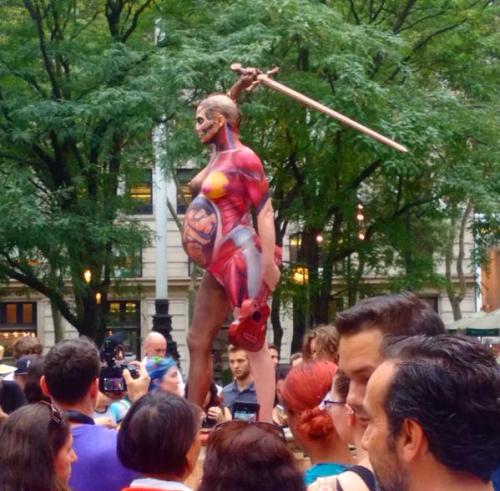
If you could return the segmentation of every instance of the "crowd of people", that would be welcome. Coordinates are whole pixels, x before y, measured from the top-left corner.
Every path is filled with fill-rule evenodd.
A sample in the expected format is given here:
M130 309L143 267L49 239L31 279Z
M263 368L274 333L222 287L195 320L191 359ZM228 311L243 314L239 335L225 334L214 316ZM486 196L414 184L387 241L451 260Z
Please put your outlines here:
M258 401L247 351L230 344L227 354L232 381L222 387L213 380L201 407L184 397L187 392L179 365L167 355L167 342L162 335L154 331L144 340L142 361L125 362L120 336L107 339L105 351L86 338L63 340L45 353L36 338L21 338L15 346L15 371L0 383L0 491L116 491L189 490L187 480L202 465L197 491L357 491L500 490L500 370L490 350L472 338L446 334L441 318L425 303L410 293L368 298L338 315L334 326L321 326L306 335L300 358L294 354L288 363L280 363L279 347L269 346L276 372L276 398L272 421L258 421ZM103 384L102 370L111 347L118 366L122 366L123 387ZM292 446L307 456L307 468L297 458ZM201 458L201 445L207 445Z

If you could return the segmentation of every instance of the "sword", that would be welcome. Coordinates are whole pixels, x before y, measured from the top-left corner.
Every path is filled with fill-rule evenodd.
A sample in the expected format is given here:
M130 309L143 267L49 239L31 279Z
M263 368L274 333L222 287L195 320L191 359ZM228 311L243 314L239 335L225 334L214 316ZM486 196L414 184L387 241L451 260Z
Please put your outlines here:
M240 63L235 63L230 66L232 71L244 76L253 77L253 83L245 90L249 91L253 90L257 85L261 84L294 99L307 107L312 108L327 115L332 118L372 138L401 152L405 153L409 151L406 147L383 135L320 103L311 98L284 85L272 79L271 76L278 72L279 68L274 68L266 73L254 68L244 68Z

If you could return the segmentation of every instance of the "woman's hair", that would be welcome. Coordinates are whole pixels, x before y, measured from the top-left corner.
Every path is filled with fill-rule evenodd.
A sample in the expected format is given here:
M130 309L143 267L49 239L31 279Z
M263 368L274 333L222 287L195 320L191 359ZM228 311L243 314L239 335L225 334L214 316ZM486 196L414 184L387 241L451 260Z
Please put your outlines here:
M266 423L250 423L235 420L224 423L215 427L208 440L202 480L197 491L306 491L302 475L297 466L293 455L288 449L284 441L280 437L273 425Z
M216 113L220 113L234 129L238 129L239 127L241 116L236 102L226 95L217 93L214 93L202 100L198 106L198 108L203 108L206 110L206 114L209 119L213 119Z
M153 357L147 361L146 365L146 369L150 378L150 382L149 391L156 387L154 383L155 380L161 380L164 376L172 367L176 366L176 362L173 358L169 357L161 358L163 357Z
M337 369L336 365L331 362L323 360L304 362L291 369L281 389L281 399L287 411L297 416L297 429L312 439L320 439L331 434L335 429L331 418L326 409L320 406L322 401L331 389L332 381Z
M0 491L67 491L67 486L58 479L54 470L54 459L70 435L70 427L67 418L50 404L42 402L21 407L12 413L0 427Z
M24 390L25 395L28 403L34 403L42 401L50 402L50 400L42 391L40 385L40 379L44 372L44 356L34 357L28 368Z
M124 419L118 435L117 452L120 460L124 466L144 474L169 474L180 477L184 475L189 465L186 456L194 441L199 430L201 413L198 407L186 399L170 393L159 391L154 391L148 393L133 404Z
M338 361L338 349L340 337L336 327L328 325L322 325L324 326L319 326L306 334L303 344L302 354L305 361L311 361L313 358L311 346L312 341L315 340L316 350L316 359L322 359L337 363Z

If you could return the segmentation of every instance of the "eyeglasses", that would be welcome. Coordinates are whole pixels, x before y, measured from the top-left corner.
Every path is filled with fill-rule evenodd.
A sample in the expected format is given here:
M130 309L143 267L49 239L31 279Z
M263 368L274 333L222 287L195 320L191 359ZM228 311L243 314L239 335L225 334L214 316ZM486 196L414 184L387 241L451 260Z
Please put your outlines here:
M323 407L328 410L331 410L335 405L344 406L346 403L346 401L337 401L329 400L327 399L322 402Z
M258 421L231 420L220 423L215 426L212 431L214 433L219 431L225 428L243 429L250 426L254 426L274 435L281 439L284 442L286 442L285 434L282 428L276 424Z
M58 426L62 424L63 417L62 416L61 412L52 404L46 401L39 401L38 404L48 407L50 410L50 415L51 419L49 424L57 425Z

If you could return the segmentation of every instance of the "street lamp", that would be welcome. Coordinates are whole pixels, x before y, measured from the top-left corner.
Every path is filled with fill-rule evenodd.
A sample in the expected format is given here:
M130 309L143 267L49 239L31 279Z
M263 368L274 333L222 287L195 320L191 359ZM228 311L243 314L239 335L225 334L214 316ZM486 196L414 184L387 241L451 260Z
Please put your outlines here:
M83 273L83 276L86 283L89 284L91 280L92 276L90 269L85 269Z

